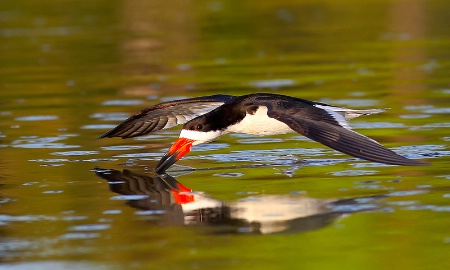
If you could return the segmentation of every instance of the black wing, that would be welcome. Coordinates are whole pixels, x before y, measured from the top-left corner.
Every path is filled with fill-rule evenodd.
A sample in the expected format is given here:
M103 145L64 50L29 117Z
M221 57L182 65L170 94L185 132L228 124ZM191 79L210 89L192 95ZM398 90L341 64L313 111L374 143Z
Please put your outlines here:
M372 161L395 165L427 165L427 163L406 158L388 149L372 139L351 130L344 117L340 117L336 112L329 110L323 109L325 104L305 102L301 100L282 99L275 103L265 100L259 100L255 101L256 105L265 105L268 109L268 116L283 122L295 131L313 140L321 143L331 148L349 155ZM316 107L317 104L321 105Z
M336 150L350 155L372 161L395 165L426 165L423 162L406 158L388 149L377 142L369 138L354 131L326 123L320 123L308 120L303 120L299 121L292 118L285 118L284 122L298 132L309 138Z
M204 114L222 105L226 102L233 100L236 97L227 95L215 95L211 96L172 101L161 103L144 109L133 115L113 129L99 137L99 139L107 137L120 137L124 139L132 137L141 136L156 131L173 127L177 125L186 123L194 118Z

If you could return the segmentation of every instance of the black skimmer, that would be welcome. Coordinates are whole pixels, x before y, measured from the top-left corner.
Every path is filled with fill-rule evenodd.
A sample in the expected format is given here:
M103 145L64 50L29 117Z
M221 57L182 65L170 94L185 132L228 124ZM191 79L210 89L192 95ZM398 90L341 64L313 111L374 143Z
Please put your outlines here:
M145 135L152 132L173 127L180 124L184 125L179 137L159 162L154 170L158 173L162 173L182 157L190 151L191 147L200 144L210 142L227 133L243 133L264 136L296 132L336 150L355 157L377 162L394 165L426 165L427 163L406 158L386 148L374 140L352 130L347 120L363 115L368 115L383 112L385 109L371 109L359 110L343 108L298 98L275 94L258 93L241 96L216 95L165 102L144 109L130 117L116 127L98 138L115 137L128 138Z

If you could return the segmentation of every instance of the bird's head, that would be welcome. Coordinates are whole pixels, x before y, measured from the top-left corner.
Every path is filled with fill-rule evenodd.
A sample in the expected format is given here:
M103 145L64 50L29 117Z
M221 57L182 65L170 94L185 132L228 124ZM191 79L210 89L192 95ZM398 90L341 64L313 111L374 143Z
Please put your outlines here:
M206 122L204 117L199 117L188 122L184 125L179 137L173 144L166 154L163 156L155 168L155 172L160 173L164 172L166 170L182 157L190 151L192 146L213 141L222 135L222 131L213 129L212 125Z

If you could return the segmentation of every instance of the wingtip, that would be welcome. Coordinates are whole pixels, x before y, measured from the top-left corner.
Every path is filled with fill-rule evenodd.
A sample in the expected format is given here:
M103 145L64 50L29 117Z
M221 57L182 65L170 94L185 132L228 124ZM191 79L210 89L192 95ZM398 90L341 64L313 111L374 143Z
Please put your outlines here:
M102 139L108 137L108 133L110 133L108 132L106 133L105 133L100 136L95 139L97 140Z
M383 158L374 158L360 157L367 160L393 165L406 166L428 166L432 164L430 163L425 161L413 159L410 159L400 155L394 153L394 155L387 159Z
M98 137L95 139L97 140L101 139L106 138L121 137L123 139L127 138L126 136L122 136L122 134L121 134L117 131L120 126L120 125L112 129Z
M411 160L410 164L404 164L407 166L428 166L433 165L429 162L421 160L417 160L409 159L410 162Z

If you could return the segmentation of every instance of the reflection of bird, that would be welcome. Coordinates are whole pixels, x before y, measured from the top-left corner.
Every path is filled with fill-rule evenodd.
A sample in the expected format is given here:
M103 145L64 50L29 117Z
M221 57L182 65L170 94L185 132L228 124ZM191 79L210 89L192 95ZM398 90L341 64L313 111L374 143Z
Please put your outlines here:
M127 138L144 135L151 132L172 127L179 124L184 124L180 137L163 157L155 169L158 172L163 172L183 156L190 151L191 146L213 141L222 135L229 133L242 133L253 134L262 136L297 132L309 138L341 152L357 157L372 161L396 165L424 165L424 163L401 156L381 145L377 142L352 130L347 120L363 115L368 115L385 111L380 109L356 110L332 106L325 104L287 96L272 94L252 94L241 96L217 95L167 102L149 107L132 116L116 127L99 137L118 137Z
M217 233L293 233L318 229L331 224L334 219L345 214L374 210L378 208L377 201L383 195L360 198L328 199L317 199L299 195L259 195L246 197L232 202L224 202L213 198L201 192L193 192L169 175L165 174L138 174L128 170L122 172L115 170L108 170L96 168L95 172L97 176L108 181L111 191L122 195L146 195L146 199L139 196L137 200L131 196L127 204L144 212L153 217L150 219L161 225L179 226L184 225L208 225Z

